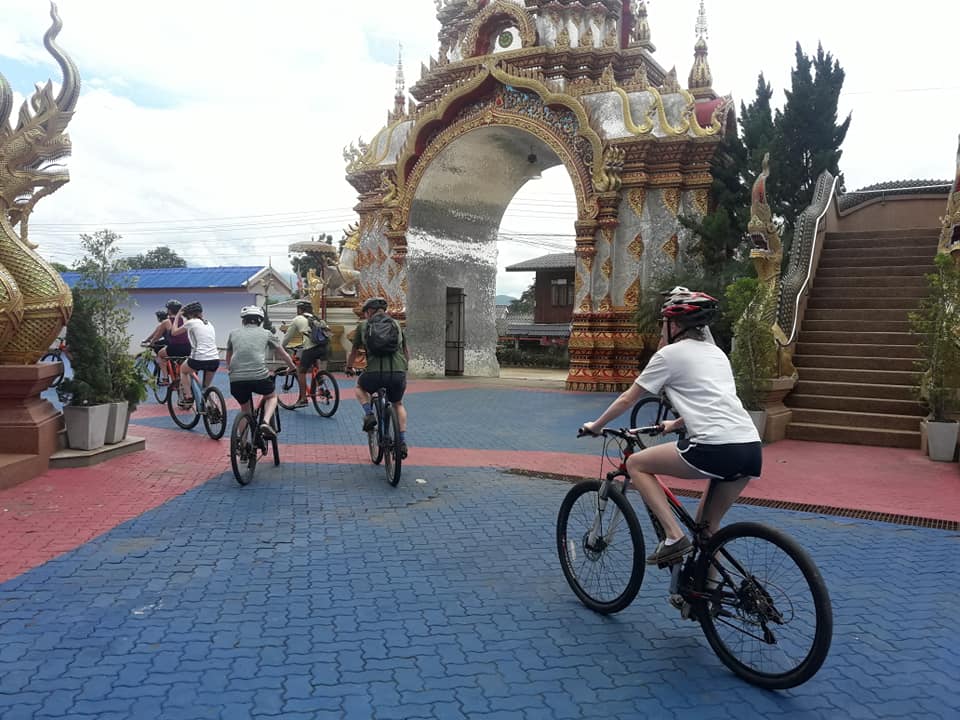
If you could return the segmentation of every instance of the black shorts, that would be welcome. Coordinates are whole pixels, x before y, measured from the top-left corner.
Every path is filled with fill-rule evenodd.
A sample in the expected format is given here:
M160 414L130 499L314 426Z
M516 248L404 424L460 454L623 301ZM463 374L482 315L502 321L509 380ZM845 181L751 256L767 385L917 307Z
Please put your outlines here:
M758 442L711 445L696 444L691 442L686 437L677 442L677 447L682 459L692 468L708 477L723 480L739 479L745 476L760 477L762 469L762 443Z
M328 359L328 346L314 346L308 349L301 351L299 360L300 368L309 371L317 361L323 361Z
M231 395L241 404L248 403L251 399L253 394L257 394L266 397L274 394L275 388L273 377L268 377L263 379L253 380L231 381L230 386Z
M187 363L190 368L198 372L215 372L219 369L220 360L196 360L192 358L188 358Z
M392 403L401 402L406 388L406 373L401 371L393 372L364 372L358 379L358 385L369 394L375 392L381 387L385 388L388 400Z

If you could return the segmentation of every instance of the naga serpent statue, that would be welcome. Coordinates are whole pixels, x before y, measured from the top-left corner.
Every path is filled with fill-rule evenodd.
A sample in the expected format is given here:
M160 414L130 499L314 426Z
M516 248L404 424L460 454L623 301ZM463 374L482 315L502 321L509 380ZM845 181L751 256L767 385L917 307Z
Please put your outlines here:
M951 254L955 262L960 263L960 143L958 143L956 173L953 185L948 199L946 213L942 220L942 229L938 246L938 253Z
M750 255L755 267L760 285L765 291L758 296L763 306L759 308L748 307L747 312L759 312L762 318L771 325L778 348L778 362L781 376L792 376L796 374L789 351L785 346L787 338L777 321L776 305L780 290L782 251L782 244L778 227L773 219L772 211L767 200L766 182L770 175L769 166L770 157L768 152L763 158L761 174L757 177L752 190L751 216L748 225L748 232L753 245Z
M69 173L57 162L70 155L70 140L64 131L73 114L80 91L79 73L73 62L54 42L62 27L56 6L51 3L52 24L44 37L44 45L60 66L64 80L58 94L54 97L52 81L37 89L22 106L15 126L10 123L13 100L12 88L0 74L0 364L32 364L45 352L69 319L72 308L71 294L59 274L33 250L37 247L28 241L28 220L37 201L55 191L69 180Z

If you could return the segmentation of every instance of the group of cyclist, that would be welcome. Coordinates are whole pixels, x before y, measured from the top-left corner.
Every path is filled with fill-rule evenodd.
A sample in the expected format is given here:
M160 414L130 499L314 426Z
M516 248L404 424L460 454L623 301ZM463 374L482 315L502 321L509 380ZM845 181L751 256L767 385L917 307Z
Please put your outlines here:
M259 430L267 438L276 437L270 421L278 405L268 361L271 352L299 377L299 396L294 408L306 406L306 376L316 363L325 370L329 355L329 344L316 342L311 331L315 323L329 331L326 321L314 316L311 302L301 300L296 307L297 315L288 325L280 328L284 333L282 339L264 327L265 311L254 304L240 310L241 327L232 331L227 340L225 361L228 368L231 394L245 412L250 412L252 396L256 394L264 397L264 420ZM211 322L204 319L202 306L198 301L183 305L177 300L170 300L163 310L157 310L158 325L143 343L152 347L161 359L187 358L180 368L180 382L184 391L179 402L182 407L191 407L194 399L188 395L190 369L203 374L203 388L211 384L220 362L215 328ZM388 356L367 355L366 369L357 380L355 396L364 411L363 432L370 431L375 423L370 394L383 386L397 411L399 448L402 459L407 457L406 431L407 413L402 401L406 386L406 374L409 352L400 324L391 318L400 339L399 349ZM356 365L358 352L365 349L364 341L366 325L374 316L387 313L387 301L375 296L367 300L361 308L363 319L352 336L353 346L347 360L348 372ZM287 350L297 338L301 341L297 363ZM172 378L162 377L161 382L170 382Z

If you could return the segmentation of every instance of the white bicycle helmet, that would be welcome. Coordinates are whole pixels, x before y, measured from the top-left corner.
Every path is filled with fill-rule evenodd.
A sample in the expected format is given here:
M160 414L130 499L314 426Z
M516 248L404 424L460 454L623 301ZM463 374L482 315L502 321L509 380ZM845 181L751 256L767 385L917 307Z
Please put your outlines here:
M262 321L265 316L263 309L255 305L246 306L241 309L240 314L241 319L252 317L257 317Z

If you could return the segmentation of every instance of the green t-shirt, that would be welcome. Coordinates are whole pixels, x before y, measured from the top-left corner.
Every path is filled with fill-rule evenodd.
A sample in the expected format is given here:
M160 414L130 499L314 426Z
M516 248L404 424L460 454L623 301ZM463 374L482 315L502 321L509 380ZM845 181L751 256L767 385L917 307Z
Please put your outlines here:
M264 328L253 325L246 325L232 331L227 342L227 351L232 354L229 369L229 377L231 381L259 380L269 377L269 372L266 362L267 347L278 348L280 344L271 333Z
M395 319L391 318L400 330L400 347L398 351L388 356L377 356L367 352L366 372L375 372L407 371L407 363L403 350L406 346L405 337L399 324ZM360 321L355 334L354 346L365 350L363 338L365 333L367 321Z

